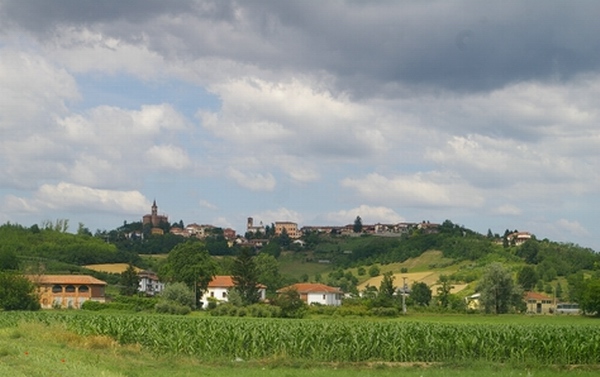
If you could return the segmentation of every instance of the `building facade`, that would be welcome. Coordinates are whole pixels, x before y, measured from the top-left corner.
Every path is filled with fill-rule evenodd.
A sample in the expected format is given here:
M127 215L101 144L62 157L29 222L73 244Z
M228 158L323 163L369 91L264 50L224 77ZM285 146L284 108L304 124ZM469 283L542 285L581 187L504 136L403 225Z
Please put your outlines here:
M107 283L88 275L28 275L28 279L32 281L37 288L37 292L40 298L40 304L42 309L62 308L76 309L80 309L83 303L89 300L103 303L106 301L105 290Z

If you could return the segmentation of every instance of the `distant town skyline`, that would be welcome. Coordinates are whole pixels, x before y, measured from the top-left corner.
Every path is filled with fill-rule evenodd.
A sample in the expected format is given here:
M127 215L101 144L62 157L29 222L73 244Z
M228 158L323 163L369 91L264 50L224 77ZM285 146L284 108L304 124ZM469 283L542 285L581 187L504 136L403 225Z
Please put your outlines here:
M349 225L359 214L365 223L442 222L447 219L483 234L511 229L526 230L539 237L600 250L600 234L594 230L600 219L600 51L598 46L600 2L573 2L438 0L424 2L288 1L282 2L210 0L99 2L0 0L0 223L39 224L48 220L69 219L72 232L80 221L93 232L140 220L155 200L171 222L201 222L225 228L244 229L248 216L258 221L286 220L302 224Z

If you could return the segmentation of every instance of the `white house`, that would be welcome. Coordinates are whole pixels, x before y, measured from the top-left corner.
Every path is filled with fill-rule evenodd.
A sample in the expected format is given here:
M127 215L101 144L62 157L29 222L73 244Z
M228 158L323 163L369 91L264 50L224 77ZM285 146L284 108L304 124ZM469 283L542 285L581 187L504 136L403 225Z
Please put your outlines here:
M318 283L298 283L278 290L278 294L294 288L299 294L301 299L310 305L314 303L323 305L340 306L342 299L344 293L338 288L332 287Z
M208 285L207 290L202 296L201 301L201 308L207 308L210 300L215 300L218 302L227 302L228 298L229 290L235 286L232 276L226 275L216 275L211 281ZM262 301L266 299L266 287L263 285L259 285L260 300Z
M160 293L165 289L165 284L159 280L157 275L150 271L138 271L139 284L138 291L146 294L152 296Z

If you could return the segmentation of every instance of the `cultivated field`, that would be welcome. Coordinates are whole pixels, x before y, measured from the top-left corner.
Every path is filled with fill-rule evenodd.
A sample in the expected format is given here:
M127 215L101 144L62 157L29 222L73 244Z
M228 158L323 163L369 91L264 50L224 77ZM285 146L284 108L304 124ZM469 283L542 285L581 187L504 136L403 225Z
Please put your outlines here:
M536 322L526 323L527 316L513 323L512 317L487 317L455 316L451 322L441 323L432 317L416 321L404 318L397 320L296 320L161 316L155 315L101 314L85 312L41 312L37 313L3 313L0 317L0 375L23 376L68 376L91 375L120 376L191 376L195 375L220 376L235 374L240 377L249 376L390 376L399 374L410 376L493 376L512 375L547 376L570 375L591 376L597 374L600 360L600 328L596 322L580 317L544 320L542 316Z
M126 263L114 263L110 264L95 264L82 266L85 268L93 271L102 272L108 273L119 274L123 273L127 269L129 265ZM139 272L143 270L134 266L135 271L139 273Z

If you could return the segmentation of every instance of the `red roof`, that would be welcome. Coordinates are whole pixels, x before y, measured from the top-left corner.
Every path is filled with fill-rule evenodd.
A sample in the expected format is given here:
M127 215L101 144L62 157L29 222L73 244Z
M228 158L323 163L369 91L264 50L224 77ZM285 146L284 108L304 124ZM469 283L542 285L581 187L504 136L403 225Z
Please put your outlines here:
M535 292L527 292L525 295L525 300L538 300L536 301L545 300L552 300L552 298L542 294Z
M232 276L228 275L215 275L208 285L208 288L231 288L235 286ZM261 284L258 284L259 289L260 288L265 288L267 287Z
M107 285L107 283L103 281L88 275L29 275L26 277L35 284L61 284L84 285Z
M217 275L209 282L208 287L211 288L230 288L234 286L233 280L231 276L229 275Z
M303 294L310 293L333 293L342 294L343 292L338 288L328 286L323 284L317 283L299 283L280 289L279 292L284 291L291 289L296 289L299 293Z

